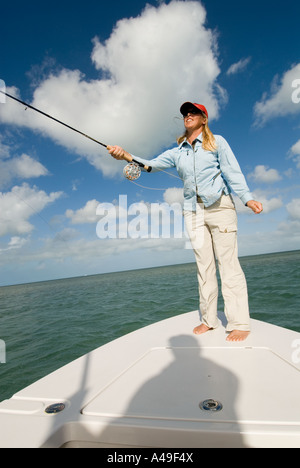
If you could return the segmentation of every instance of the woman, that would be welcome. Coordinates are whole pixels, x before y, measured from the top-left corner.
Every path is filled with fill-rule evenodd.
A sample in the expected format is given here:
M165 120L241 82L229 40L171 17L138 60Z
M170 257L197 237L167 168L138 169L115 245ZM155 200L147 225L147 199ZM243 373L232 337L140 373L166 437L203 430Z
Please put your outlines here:
M178 146L161 154L156 158L150 161L135 157L134 158L146 165L150 164L153 170L157 170L175 167L184 183L184 216L187 229L196 256L202 323L194 329L194 334L201 334L218 327L217 309L218 293L218 286L216 272L216 259L220 273L226 318L228 322L226 330L228 332L227 341L244 341L250 333L250 320L246 280L238 259L237 240L237 215L231 194L232 190L237 194L244 204L257 214L262 211L262 204L253 199L239 165L230 147L223 137L212 134L208 126L208 112L204 105L188 102L181 106L180 111L184 118L185 134L178 139ZM108 151L115 159L132 161L133 156L118 146L109 146Z

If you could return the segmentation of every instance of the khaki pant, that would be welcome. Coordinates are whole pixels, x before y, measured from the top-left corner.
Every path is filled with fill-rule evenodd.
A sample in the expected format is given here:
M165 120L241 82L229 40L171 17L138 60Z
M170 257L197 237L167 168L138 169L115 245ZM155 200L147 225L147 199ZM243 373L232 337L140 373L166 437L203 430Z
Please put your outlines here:
M237 216L233 200L231 196L222 195L216 203L207 208L201 203L197 203L197 212L184 211L185 224L196 257L200 302L200 310L202 317L202 322L210 328L217 328L219 323L217 316L218 286L216 272L216 260L217 260L220 273L225 310L224 311L228 322L226 330L229 332L233 330L250 331L250 321L246 280L238 259L237 236Z

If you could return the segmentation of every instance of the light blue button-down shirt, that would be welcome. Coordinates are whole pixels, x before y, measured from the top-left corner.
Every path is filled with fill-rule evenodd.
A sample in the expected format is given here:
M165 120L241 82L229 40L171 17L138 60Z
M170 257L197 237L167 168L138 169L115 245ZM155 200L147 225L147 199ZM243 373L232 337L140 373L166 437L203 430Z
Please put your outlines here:
M133 156L134 159L148 166L151 166L153 171L157 171L175 167L184 184L184 209L188 211L196 211L197 195L200 196L205 206L208 207L217 201L223 193L227 195L234 191L244 204L253 198L237 160L228 143L222 136L215 135L217 149L215 152L207 151L202 148L202 134L200 134L192 147L186 139L178 146L166 151L152 160L148 160Z

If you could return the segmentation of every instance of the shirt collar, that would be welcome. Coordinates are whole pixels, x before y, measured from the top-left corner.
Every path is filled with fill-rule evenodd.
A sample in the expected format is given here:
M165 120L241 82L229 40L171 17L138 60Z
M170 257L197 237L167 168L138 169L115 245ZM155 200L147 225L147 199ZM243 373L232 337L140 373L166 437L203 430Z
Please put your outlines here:
M196 143L198 141L202 144L203 141L202 136L202 131L194 141ZM187 138L185 138L181 144L180 143L179 148L183 148L181 147L186 144L190 146L191 146L189 142L188 143Z

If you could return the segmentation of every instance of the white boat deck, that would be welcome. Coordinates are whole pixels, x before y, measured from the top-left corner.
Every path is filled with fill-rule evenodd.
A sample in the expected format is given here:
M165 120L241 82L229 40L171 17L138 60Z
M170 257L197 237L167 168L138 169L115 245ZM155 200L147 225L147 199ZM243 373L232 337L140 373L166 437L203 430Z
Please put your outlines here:
M300 447L300 334L252 319L252 333L246 341L241 343L226 343L226 333L221 323L218 329L199 336L193 335L192 330L199 321L198 311L165 320L132 333L99 348L53 373L14 395L12 399L0 403L0 447L153 447L157 448L240 447ZM206 399L213 399L222 404L222 411L205 411L198 406ZM48 415L44 412L48 405L63 403L66 408L60 413Z

